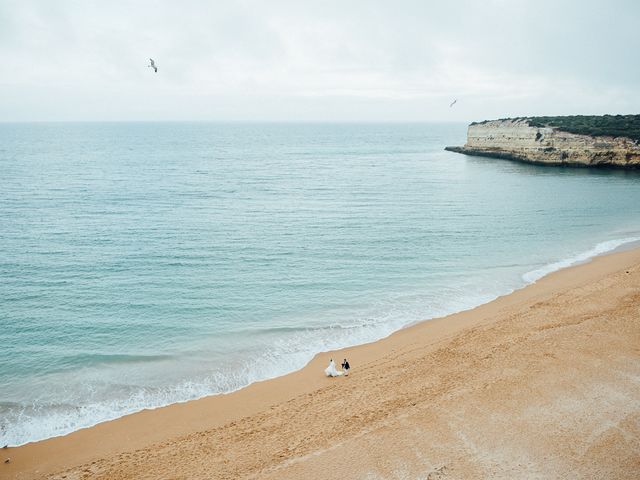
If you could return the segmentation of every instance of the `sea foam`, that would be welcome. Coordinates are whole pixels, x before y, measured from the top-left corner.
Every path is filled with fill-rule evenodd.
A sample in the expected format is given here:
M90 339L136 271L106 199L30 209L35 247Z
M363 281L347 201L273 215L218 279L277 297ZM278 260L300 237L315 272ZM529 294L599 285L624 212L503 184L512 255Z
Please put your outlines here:
M640 242L640 237L629 237L631 238L615 239L606 241L599 243L592 248L579 254L550 263L522 275L523 280L528 284L533 283L547 275L560 270L566 268L583 263L595 257L615 250L625 245L633 243Z

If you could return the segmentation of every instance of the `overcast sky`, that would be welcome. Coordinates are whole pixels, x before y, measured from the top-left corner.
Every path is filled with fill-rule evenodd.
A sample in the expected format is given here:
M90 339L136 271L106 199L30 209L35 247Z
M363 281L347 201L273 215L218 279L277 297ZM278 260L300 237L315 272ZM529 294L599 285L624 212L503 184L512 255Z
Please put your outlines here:
M522 115L640 113L640 1L427 0L405 1L320 1L182 0L176 1L0 0L0 121L43 120L179 120L382 121L477 120ZM149 56L157 60L158 73L147 67ZM454 97L459 103L448 108Z

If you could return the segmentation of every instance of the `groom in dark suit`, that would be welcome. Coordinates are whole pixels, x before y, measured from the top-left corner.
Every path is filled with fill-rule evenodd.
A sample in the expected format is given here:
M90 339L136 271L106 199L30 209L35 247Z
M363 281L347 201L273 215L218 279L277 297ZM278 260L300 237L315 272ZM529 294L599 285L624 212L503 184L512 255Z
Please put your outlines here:
M344 375L347 376L349 375L350 366L349 363L346 358L345 358L341 366L343 366L342 367L344 371Z

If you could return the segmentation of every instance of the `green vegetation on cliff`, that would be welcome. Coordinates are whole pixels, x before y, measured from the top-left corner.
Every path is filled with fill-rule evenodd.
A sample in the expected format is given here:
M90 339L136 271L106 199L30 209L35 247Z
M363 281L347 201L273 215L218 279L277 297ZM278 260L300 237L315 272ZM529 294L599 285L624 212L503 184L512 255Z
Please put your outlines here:
M636 142L640 142L640 115L609 115L597 116L576 115L572 116L554 116L524 117L500 120L526 120L531 127L554 127L561 131L565 131L570 133L594 136L602 136L625 137L635 140Z
M575 116L560 116L552 117L548 116L527 118L529 125L536 127L542 127L547 126L571 133L595 136L627 137L640 142L640 115L619 115L587 116L577 115Z

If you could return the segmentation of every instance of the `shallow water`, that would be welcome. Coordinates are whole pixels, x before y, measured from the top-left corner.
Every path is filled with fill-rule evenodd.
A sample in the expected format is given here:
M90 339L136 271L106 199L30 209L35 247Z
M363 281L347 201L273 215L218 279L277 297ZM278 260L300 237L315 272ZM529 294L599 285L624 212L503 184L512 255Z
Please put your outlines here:
M640 237L640 175L636 172L539 167L445 152L443 146L465 143L465 124L359 124L70 123L66 124L0 124L0 444L17 444L58 435L138 410L227 391L302 367L316 352L378 339L410 323L479 305L550 272Z

